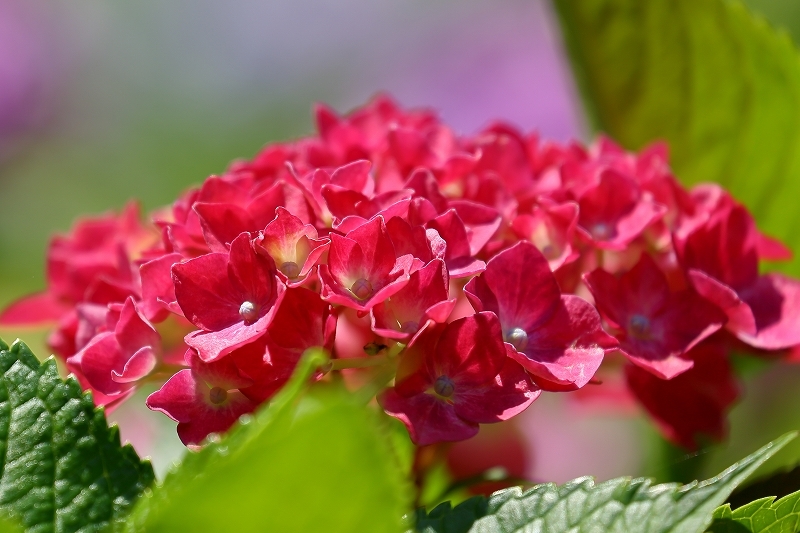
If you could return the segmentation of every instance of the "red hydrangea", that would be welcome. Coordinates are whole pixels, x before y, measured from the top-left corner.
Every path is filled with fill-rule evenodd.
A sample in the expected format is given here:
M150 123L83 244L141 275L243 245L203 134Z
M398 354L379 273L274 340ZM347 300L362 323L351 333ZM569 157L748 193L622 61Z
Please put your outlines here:
M634 363L663 379L669 380L694 366L692 359L685 356L690 349L715 332L725 323L725 316L720 309L690 289L671 291L666 277L648 255L644 255L632 269L617 277L601 269L596 270L586 275L585 279L600 311L610 328L615 331L620 343L620 351Z
M258 404L245 396L239 389L252 383L247 378L242 376L230 359L224 359L211 363L205 363L190 351L187 355L187 362L192 368L181 370L168 379L161 389L147 397L148 408L162 412L178 423L177 430L182 441L189 446L199 444L208 434L226 431L241 415L252 412Z
M635 155L602 138L592 145L553 143L498 122L473 135L457 135L430 110L404 110L386 96L380 96L344 117L324 106L316 107L317 133L295 141L268 145L249 161L238 161L142 222L133 203L120 214L80 220L69 234L53 238L48 253L46 290L13 303L0 316L2 325L57 324L48 341L100 404L115 407L146 381L162 384L146 403L176 420L182 441L198 446L208 434L222 431L278 393L306 350L325 350L331 358L313 377L324 380L341 369L349 387L384 388L377 396L382 409L403 422L418 445L467 439L483 425L509 419L525 409L541 394L603 387L595 372L623 381L668 438L688 448L724 435L726 413L739 391L727 357L733 348L752 347L757 355L800 351L800 282L784 275L760 272L761 260L786 260L791 254L782 244L760 233L747 210L717 185L701 185L687 191L669 170L667 148L659 143ZM630 363L625 366L604 362L610 352L621 352Z
M231 244L229 252L214 252L174 265L172 271L176 298L184 316L193 324L201 329L186 336L185 342L197 351L202 360L208 362L215 361L238 347L253 341L263 334L273 317L286 287L278 278L274 262L270 257L255 253L250 233L241 233Z
M498 254L490 261L484 273L472 279L464 289L476 311L490 311L499 317L504 341L508 344L509 355L531 373L538 385L545 390L574 390L587 384L601 364L605 351L615 347L617 342L602 330L600 317L594 307L584 300L575 296L562 294L545 258L531 243L520 242Z
M446 326L425 332L408 346L401 361L396 384L381 396L380 401L387 413L399 419L408 427L412 440L419 445L469 438L478 432L478 424L498 422L510 418L525 409L540 393L522 367L506 356L499 320L494 313L479 313L453 321Z

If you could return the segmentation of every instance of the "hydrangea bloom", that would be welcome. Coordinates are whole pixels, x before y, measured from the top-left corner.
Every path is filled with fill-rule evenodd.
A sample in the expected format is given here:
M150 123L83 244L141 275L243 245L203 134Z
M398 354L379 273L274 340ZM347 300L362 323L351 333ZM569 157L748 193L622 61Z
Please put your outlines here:
M739 392L728 361L729 347L800 351L800 282L778 274L759 274L759 261L788 258L785 247L759 232L747 210L716 185L685 190L670 172L666 149L659 144L632 155L603 137L589 147L551 143L503 124L494 124L474 136L457 135L428 110L405 110L383 95L345 117L321 105L316 108L317 134L291 142L269 145L249 161L239 161L152 215L152 223L140 223L136 208L79 222L68 235L56 237L49 248L47 290L13 304L0 315L3 325L57 323L49 342L101 405L116 406L146 380L163 383L146 403L177 421L180 438L190 446L227 427L281 390L306 349L325 349L332 359L314 378L329 379L328 373L346 369L345 382L354 387L375 376L395 375L377 396L384 411L402 421L418 446L470 438L484 425L513 418L543 393L563 393L587 387L603 387L594 373L616 371L669 439L688 447L725 434L725 414ZM603 363L610 352L620 352L625 365Z

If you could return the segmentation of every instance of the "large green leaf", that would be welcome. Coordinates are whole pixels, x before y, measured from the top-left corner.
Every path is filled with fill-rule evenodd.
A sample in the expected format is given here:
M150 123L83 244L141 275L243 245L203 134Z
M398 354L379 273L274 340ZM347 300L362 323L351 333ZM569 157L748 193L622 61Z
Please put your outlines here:
M800 530L800 492L796 492L782 498L776 502L774 497L763 498L750 503L732 511L729 503L717 509L714 513L714 521L707 531L714 533L794 533Z
M633 150L659 138L669 141L674 171L685 182L716 181L725 185L754 212L761 228L800 251L800 211L795 204L800 194L800 58L788 36L773 30L763 20L755 18L740 3L721 0L555 0L574 70L593 124ZM787 267L796 274L800 272L800 260Z
M496 492L487 499L480 497L471 499L450 510L449 504L443 504L427 514L419 510L417 517L417 529L425 533L505 533L515 531L541 531L549 533L571 532L667 533L701 533L712 522L712 512L724 501L734 488L788 442L796 437L796 433L790 433L772 442L710 480L681 486L674 483L655 485L648 479L620 478L597 484L589 477L576 479L561 486L553 484L538 485L524 492L518 488Z
M75 378L60 379L54 359L40 363L24 343L17 341L10 348L0 340L0 509L20 522L28 532L84 532L99 531L126 516L137 496L154 481L152 468L148 461L141 461L130 444L121 448L117 426L108 428L103 411L95 408L90 395L82 392Z
M403 531L401 517L412 507L411 487L386 434L386 425L379 422L375 410L356 401L340 384L317 384L305 393L308 374L321 362L312 358L306 360L287 386L268 407L243 420L223 439L214 439L199 452L189 454L181 465L166 478L163 484L141 499L131 517L127 531L143 531L148 533L186 531L234 531L238 533L276 531L373 532L377 533Z
M774 471L766 476L751 481L735 490L728 499L727 502L733 508L738 508L760 499L768 497L780 498L792 494L800 489L800 465L796 465L791 468Z
M23 532L22 528L12 521L5 517L0 517L0 533L21 533Z

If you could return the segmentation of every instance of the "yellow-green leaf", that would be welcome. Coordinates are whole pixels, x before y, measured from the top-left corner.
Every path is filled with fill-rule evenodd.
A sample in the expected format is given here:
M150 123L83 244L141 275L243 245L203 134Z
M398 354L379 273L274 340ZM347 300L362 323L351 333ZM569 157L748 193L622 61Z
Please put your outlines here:
M800 191L800 56L789 38L749 12L739 2L719 0L555 0L577 79L593 124L632 150L658 139L669 141L673 168L680 179L689 184L706 181L720 182L753 211L761 229L800 251L800 211L796 204ZM799 275L800 261L796 260L785 268Z

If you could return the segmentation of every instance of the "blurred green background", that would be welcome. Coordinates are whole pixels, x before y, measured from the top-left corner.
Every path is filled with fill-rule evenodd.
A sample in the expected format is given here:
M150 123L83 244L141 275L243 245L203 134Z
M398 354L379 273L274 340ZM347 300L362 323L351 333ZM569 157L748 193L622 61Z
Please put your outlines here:
M232 159L252 156L266 142L293 138L311 132L311 103L322 100L344 112L384 89L406 106L432 106L460 132L470 133L497 117L556 139L585 138L579 108L549 7L543 0L441 0L437 2L376 0L282 0L222 3L209 0L128 3L97 0L0 0L0 307L25 294L43 288L44 259L49 235L67 230L77 216L120 208L130 198L138 198L146 211L171 202L185 188L223 170ZM666 476L646 463L653 452L641 444L651 431L639 415L573 409L560 397L549 395L537 402L520 422L535 456L530 474L534 479L559 481L592 473L602 479L641 472ZM706 470L715 472L784 431L800 427L800 410L784 407L797 404L800 367L752 370L743 401L734 409L730 446L706 457ZM122 433L162 471L183 452L169 420L144 408L142 393L112 415L120 421ZM800 41L800 2L793 0L748 0L747 4ZM46 354L42 332L0 330L6 341L23 336L39 354ZM563 416L571 416L575 423L563 425Z

